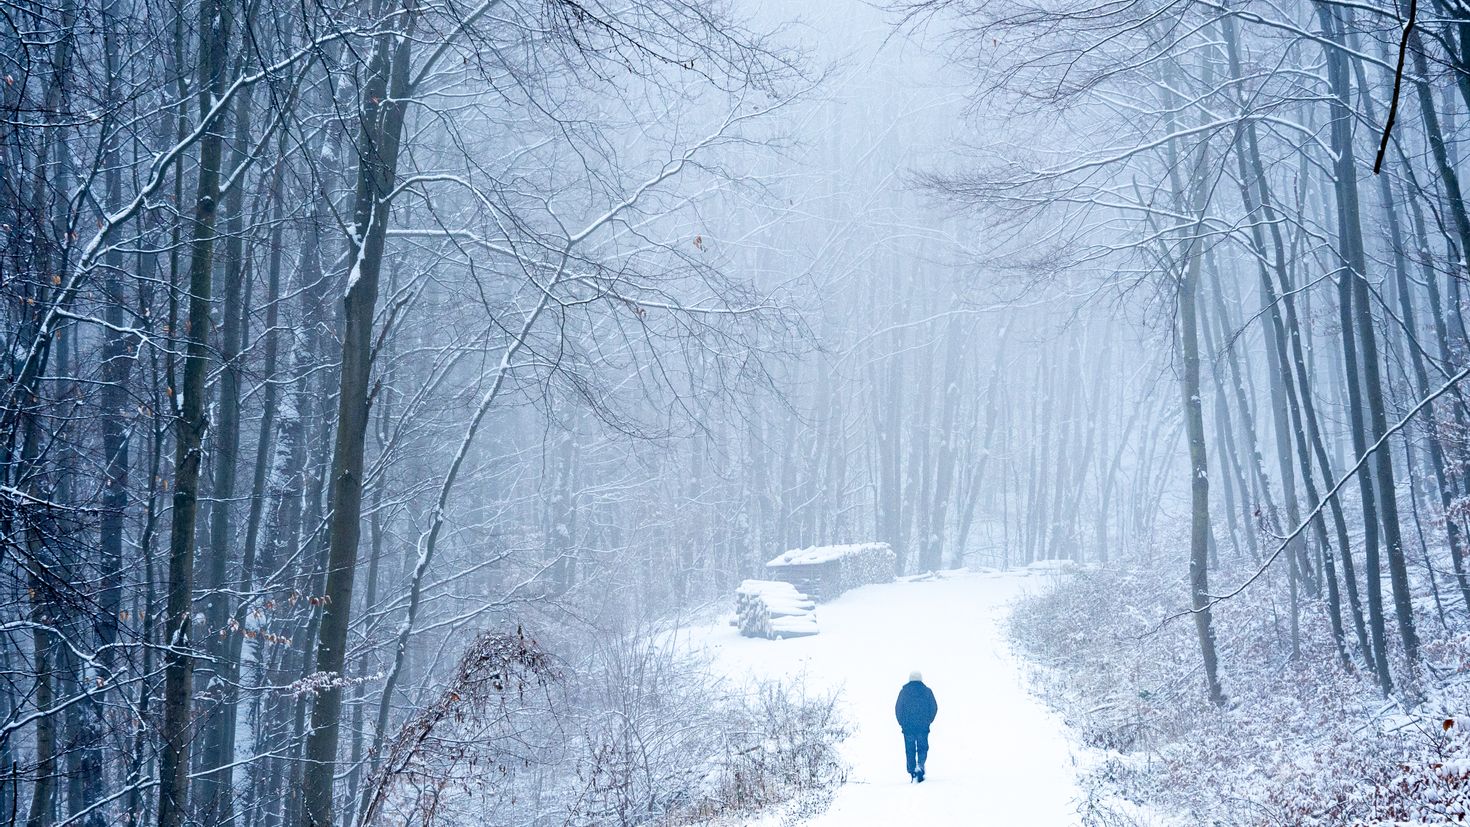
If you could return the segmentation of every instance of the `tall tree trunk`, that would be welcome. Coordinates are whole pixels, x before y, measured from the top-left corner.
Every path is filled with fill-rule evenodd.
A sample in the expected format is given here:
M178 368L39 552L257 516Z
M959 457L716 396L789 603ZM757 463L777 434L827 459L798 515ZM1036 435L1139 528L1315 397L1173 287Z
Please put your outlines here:
M103 680L110 680L122 609L122 581L126 516L130 501L128 489L130 470L128 387L135 357L132 338L126 334L127 300L122 276L123 254L115 245L105 256L105 319L110 328L104 333L101 400L102 445L104 460L102 510L98 523L102 589L99 603L98 658ZM88 705L85 731L79 737L85 745L81 771L85 802L100 802L104 795L106 773L104 744L105 710L100 699ZM118 43L111 25L123 19L115 1L107 4L104 13L104 62L107 67L108 101L119 104L120 92L117 84ZM114 142L105 148L104 204L107 211L114 212L122 205L122 166L119 146ZM105 827L105 813L99 807L82 821L83 827Z
M279 338L280 280L282 260L282 176L285 165L278 160L271 179L271 228L266 265L267 281L264 299L264 353L261 370L263 388L262 411L257 435L250 496L246 520L244 546L241 561L241 594L253 600L261 530L268 498L268 474L273 456L279 392L277 369L279 357ZM237 683L241 672L249 605L243 599L234 610L234 626L239 632L233 636L227 662L234 678L227 687L230 708L225 713L231 717L231 728L238 733L241 708ZM250 779L241 809L252 819L259 815L261 804L263 765L271 760L264 759L248 768ZM255 661L263 660L261 646L257 644Z
M182 383L175 399L175 472L169 553L169 584L165 619L166 635L161 764L159 783L158 827L181 827L187 819L191 741L194 735L192 716L194 658L191 631L197 510L205 419L215 228L220 191L222 138L218 130L212 130L201 139L189 278L189 310L184 334L186 352ZM199 7L200 40L197 71L201 119L222 94L232 13L231 0L201 0Z
M895 553L896 575L906 574L908 551L903 538L902 453L902 421L903 377L902 362L903 344L900 330L897 344L887 356L886 376L882 382L875 382L875 386L881 388L875 409L879 411L877 427L877 447L879 471L878 500L880 539L888 543Z
M1336 176L1336 215L1338 227L1338 256L1344 268L1339 277L1339 313L1349 405L1349 422L1355 456L1362 457L1369 443L1363 416L1368 354L1360 351L1358 339L1362 334L1353 306L1356 299L1354 285L1364 266L1361 254L1361 233L1356 198L1356 174L1352 137L1348 67L1339 49L1325 49L1331 92L1331 144L1335 154L1334 169ZM1392 692L1392 680L1387 662L1385 618L1383 614L1381 580L1379 494L1369 473L1360 473L1358 477L1364 524L1365 572L1367 588L1368 621L1373 653L1374 670L1384 694ZM1320 5L1317 10L1326 36L1334 42L1341 43L1340 22L1333 11Z
M1224 373L1218 364L1221 345L1215 338L1214 326L1210 325L1210 312L1197 304L1205 318L1199 328L1205 351L1212 355L1216 364L1211 373L1215 381L1213 396L1215 440L1222 458L1220 464L1235 473L1222 473L1224 502L1227 515L1226 521L1234 554L1239 560L1243 546L1236 516L1240 514L1237 497L1248 498L1244 490L1236 491L1236 482L1244 483L1237 459L1237 448L1233 435L1233 423L1229 408ZM1214 256L1208 256L1206 272L1212 282L1219 281ZM1245 524L1247 537L1253 537L1248 520ZM1256 556L1255 547L1251 546L1252 558Z
M1244 522L1254 560L1259 558L1259 536L1263 521L1270 521L1276 509L1265 470L1256 429L1256 416L1251 393L1247 386L1235 348L1227 346L1222 350L1229 378L1228 383L1238 411L1239 432L1237 441L1248 459L1241 461L1242 491L1250 490L1253 496L1242 504ZM1222 340L1228 340L1236 325L1230 313L1219 279L1211 279L1210 290Z
M1318 507L1321 503L1313 462L1313 452L1323 472L1323 484L1330 487L1334 482L1321 437L1301 335L1295 296L1287 266L1288 256L1262 158L1255 122L1247 118L1243 128L1243 141L1236 143L1236 156L1243 200L1250 212L1261 211L1263 222L1251 222L1252 240L1260 260L1259 271L1264 301L1269 310L1271 337L1291 416L1297 460L1310 507L1314 510L1313 529L1322 554L1323 578L1326 582L1329 614L1335 644L1345 663L1347 657L1337 579L1325 518ZM1344 552L1344 568L1350 578L1353 571L1346 522L1336 497L1328 504L1337 530L1337 543ZM1231 78L1241 79L1242 75L1233 17L1223 22ZM1366 644L1361 616L1357 614L1356 584L1349 578L1348 588L1360 644ZM1267 247L1262 223L1270 227L1271 245ZM1238 104L1243 115L1247 108L1242 91ZM1274 270L1279 285L1272 282L1270 271Z
M954 487L954 474L959 436L955 431L955 420L959 405L960 389L959 377L963 339L959 317L951 316L946 323L945 361L940 392L942 400L936 452L936 468L929 536L923 539L927 568L944 568L943 555L950 501Z
M344 329L337 426L331 473L328 565L316 652L316 671L339 678L344 667L361 520L365 434L368 422L373 324L390 207L388 197L395 181L409 85L413 16L409 7L402 25L410 31L378 36L363 92L359 159L347 290L344 302ZM315 697L305 751L304 822L309 827L333 827L333 787L339 738L342 691L340 684L325 685Z
M1377 180L1393 258L1398 308L1404 329L1407 351L1418 398L1424 398L1435 390L1430 385L1424 355L1426 351L1419 342L1415 325L1416 316L1408 270L1405 236L1389 177L1380 175ZM1458 521L1452 516L1453 504L1457 494L1454 480L1447 474L1443 447L1437 435L1430 433L1425 441L1428 461L1444 518L1446 537L1461 599L1470 611L1470 585L1464 560L1464 543ZM1370 123L1376 121L1371 95L1363 94L1361 98ZM1355 65L1360 88L1368 89L1364 68L1360 62ZM1433 290L1436 276L1432 267L1426 266L1423 275ZM1427 127L1438 128L1434 113L1424 113ZM1445 180L1446 188L1453 193L1457 192L1458 183ZM1423 53L1416 53L1417 62L1423 63ZM1422 65L1416 65L1416 70L1422 74L1425 70ZM1421 107L1426 103L1421 93ZM1421 89L1427 84L1415 83ZM1417 520L1417 507L1413 512Z
M249 294L242 294L246 268L244 244L245 222L244 182L237 181L228 197L223 275L225 279L219 347L221 366L218 401L219 421L212 430L213 468L209 533L209 557L205 568L210 592L204 611L213 662L208 683L210 699L199 789L198 808L205 823L228 824L233 815L235 723L239 666L230 659L239 655L238 641L244 629L231 628L230 579L232 513L240 445L241 355L248 325ZM246 164L251 125L251 96L247 89L236 98L232 168L239 170Z
M1182 350L1182 373L1181 386L1191 471L1191 538L1189 564L1189 575L1192 609L1203 662L1207 691L1211 702L1218 706L1225 702L1217 671L1217 658L1208 583L1208 553L1210 533L1208 467L1201 395L1199 335L1197 316L1197 297L1203 254L1201 241L1198 237L1205 212L1205 174L1208 145L1200 147L1194 175L1193 209L1197 219L1190 238L1186 240L1187 251L1178 286L1178 308L1179 334Z
M1455 262L1458 278L1466 278L1464 257L1470 256L1470 212L1466 208L1457 170L1439 122L1439 117L1431 87L1427 81L1429 69L1418 30L1411 32L1409 50L1413 58L1416 80L1412 82L1415 88L1426 137L1443 189L1443 194L1458 237L1462 260Z
M42 713L35 723L35 776L26 827L45 827L53 823L53 815L56 804L57 748L57 713L55 709L55 642L50 627L55 621L50 610L52 601L44 598L51 586L33 574L29 580L30 591L39 596L33 600L31 619L34 624L32 638L35 680L33 695L35 709ZM33 558L38 544L33 544ZM30 534L38 533L35 528Z
M1004 358L1008 334L1011 328L1007 325L1001 328L995 360L983 399L985 408L985 426L979 441L979 457L972 470L966 496L962 504L956 542L960 565L964 565L964 556L968 551L968 542L978 501L985 489L986 475L993 453L994 435L1002 406L1000 402L1000 382L1005 362Z
M1335 163L1342 224L1339 232L1347 241L1349 283L1352 287L1354 319L1361 351L1362 389L1368 408L1370 430L1367 435L1369 444L1374 444L1387 433L1388 425L1375 324L1373 319L1360 214L1356 167L1352 147L1351 122L1344 117L1334 119L1333 142L1338 156ZM1373 464L1384 543L1397 623L1406 655L1412 664L1419 659L1419 643L1414 621L1399 518L1392 452L1386 446L1374 454ZM1339 70L1331 74L1339 79L1335 92L1339 105L1345 108L1349 99L1349 85L1344 56L1337 54Z

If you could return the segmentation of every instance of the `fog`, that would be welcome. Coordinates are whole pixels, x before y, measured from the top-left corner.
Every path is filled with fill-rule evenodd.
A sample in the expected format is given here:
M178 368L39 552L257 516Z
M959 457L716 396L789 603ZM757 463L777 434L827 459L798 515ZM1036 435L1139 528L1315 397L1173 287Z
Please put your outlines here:
M0 45L0 814L27 827L126 825L597 825L954 823L1315 825L1455 823L1468 813L1470 606L1465 297L1470 226L1461 179L1470 108L1470 14L1461 4L1037 0L729 0L385 0L307 5L233 0L5 0ZM891 699L921 669L942 711L915 725Z

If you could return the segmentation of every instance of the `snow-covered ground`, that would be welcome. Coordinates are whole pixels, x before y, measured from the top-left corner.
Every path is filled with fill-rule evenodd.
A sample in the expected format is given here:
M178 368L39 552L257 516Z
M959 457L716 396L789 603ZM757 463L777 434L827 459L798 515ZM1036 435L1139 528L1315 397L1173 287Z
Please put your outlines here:
M708 649L717 667L735 676L792 676L805 671L809 686L842 689L845 714L855 731L841 748L851 771L827 813L807 823L816 827L859 827L863 825L967 825L1061 827L1077 824L1074 757L1059 720L1026 691L1020 670L1007 643L1002 622L1014 597L1046 581L1025 571L1012 573L952 573L938 580L914 580L862 587L816 609L822 632L816 637L778 641L742 638L732 626L719 625L692 630L691 644ZM926 783L911 784L905 772L902 740L892 711L897 692L913 668L922 671L941 708L932 731Z

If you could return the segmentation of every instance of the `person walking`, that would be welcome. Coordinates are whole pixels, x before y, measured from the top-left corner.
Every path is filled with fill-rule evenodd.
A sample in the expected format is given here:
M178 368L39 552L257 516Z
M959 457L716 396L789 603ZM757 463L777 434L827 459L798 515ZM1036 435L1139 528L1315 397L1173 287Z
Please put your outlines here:
M909 674L909 680L900 690L895 706L895 715L903 733L907 770L913 782L924 782L930 728L937 714L937 703L933 692L923 681L921 671L915 670Z

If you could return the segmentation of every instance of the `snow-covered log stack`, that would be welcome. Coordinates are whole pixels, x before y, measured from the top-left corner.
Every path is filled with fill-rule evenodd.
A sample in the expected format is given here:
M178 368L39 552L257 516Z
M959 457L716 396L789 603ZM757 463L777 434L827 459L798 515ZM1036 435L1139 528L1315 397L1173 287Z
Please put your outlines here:
M865 584L890 582L894 579L896 556L887 543L864 543L832 546L817 546L787 551L767 563L767 570L772 578L788 582L820 601L831 600L848 590Z
M806 595L801 593L789 582L745 579L736 591L737 624L743 636L773 639L814 635L819 631L814 611L815 603Z

